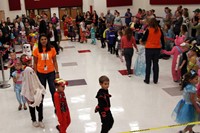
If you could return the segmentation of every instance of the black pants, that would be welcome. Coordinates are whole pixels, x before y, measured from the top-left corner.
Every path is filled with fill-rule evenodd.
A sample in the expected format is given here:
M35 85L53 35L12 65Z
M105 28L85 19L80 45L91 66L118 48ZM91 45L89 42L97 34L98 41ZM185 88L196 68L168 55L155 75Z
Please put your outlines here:
M108 133L108 131L112 128L114 121L111 111L107 111L109 112L106 112L106 117L102 117L101 114L100 114L102 125L101 133Z
M37 72L37 75L42 85L46 88L46 81L48 81L48 83L50 91L52 97L52 101L54 102L54 98L55 88L54 79L55 81L55 72L51 72L46 74Z
M131 74L131 69L132 59L134 51L134 49L132 48L125 48L124 51L124 55L126 63L126 67L127 67L128 74Z
M154 83L157 83L158 82L159 74L159 63L158 65L159 60L160 50L159 48L155 48L154 50L154 48L150 49L146 48L145 50L146 64L146 69L145 80L148 84L150 80L151 67L152 61L153 63L153 79Z
M102 48L106 47L105 40L103 37L100 37L101 41L101 48Z
M51 41L50 44L54 46L55 49L57 54L59 54L59 47L56 41Z
M35 108L37 110L38 114L38 121L40 121L40 123L43 119L43 99L41 103L40 103L39 107L30 107L29 105L29 110L31 117L32 121L35 122L36 121Z

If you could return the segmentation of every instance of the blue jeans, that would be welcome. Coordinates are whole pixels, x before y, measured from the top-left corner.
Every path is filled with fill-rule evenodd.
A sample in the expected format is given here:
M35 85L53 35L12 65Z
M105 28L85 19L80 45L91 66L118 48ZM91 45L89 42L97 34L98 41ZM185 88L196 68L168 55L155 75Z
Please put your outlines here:
M48 81L48 83L50 91L52 97L52 101L54 102L54 98L55 88L54 79L55 81L55 72L54 71L46 74L37 72L37 75L41 83L45 88L46 90L46 81Z
M17 101L18 99L19 104L25 104L26 103L25 96L24 98L21 94L21 90L22 86L21 84L15 84L14 87L16 95Z

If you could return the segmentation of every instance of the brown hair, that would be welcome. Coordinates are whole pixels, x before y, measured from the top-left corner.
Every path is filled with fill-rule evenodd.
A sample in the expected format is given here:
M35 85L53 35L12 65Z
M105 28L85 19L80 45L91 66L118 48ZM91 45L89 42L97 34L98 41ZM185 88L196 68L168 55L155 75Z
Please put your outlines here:
M133 35L133 33L132 29L128 27L128 28L125 29L125 35L128 41L130 41Z
M151 18L149 21L148 25L150 25L148 26L155 29L155 31L153 32L157 33L159 29L158 23L156 19L155 18Z
M105 82L106 81L110 82L109 81L109 78L106 76L104 75L100 77L99 80L100 85L101 84Z

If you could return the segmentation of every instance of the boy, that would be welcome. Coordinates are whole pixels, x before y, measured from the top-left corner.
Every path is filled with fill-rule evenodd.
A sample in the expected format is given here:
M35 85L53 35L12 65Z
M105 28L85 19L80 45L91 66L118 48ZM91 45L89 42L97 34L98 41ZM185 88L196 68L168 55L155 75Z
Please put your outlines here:
M113 27L110 27L109 32L107 36L108 46L110 53L113 54L115 53L115 47L116 39L116 35Z
M61 133L66 133L66 129L67 129L71 121L69 110L66 99L64 91L65 87L66 84L67 86L67 82L65 80L58 78L56 79L55 80L55 85L57 89L57 90L54 94L54 99L56 114L58 118L58 121L60 125L58 125L56 126L57 130Z
M112 114L110 110L110 99L111 95L108 92L109 82L109 78L106 76L101 76L99 79L99 83L101 87L101 88L98 92L96 96L96 97L98 100L98 104L95 109L95 113L98 112L99 112L102 124L102 126L101 133L108 133L108 131L112 128L114 121Z

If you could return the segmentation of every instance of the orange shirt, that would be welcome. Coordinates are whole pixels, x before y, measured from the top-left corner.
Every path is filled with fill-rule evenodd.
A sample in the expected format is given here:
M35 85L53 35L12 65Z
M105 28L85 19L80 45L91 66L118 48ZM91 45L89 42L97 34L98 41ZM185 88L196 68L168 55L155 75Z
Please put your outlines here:
M162 34L159 28L158 30L159 31L155 33L154 30L155 32L154 28L148 28L149 32L145 47L146 48L161 48L161 36Z
M44 48L43 50L43 53L39 53L39 49L37 47L33 52L33 56L38 58L37 67L37 71L40 73L49 73L55 71L55 68L53 62L53 57L57 56L56 55L56 51L55 48L51 48L51 50L47 52L46 53Z

